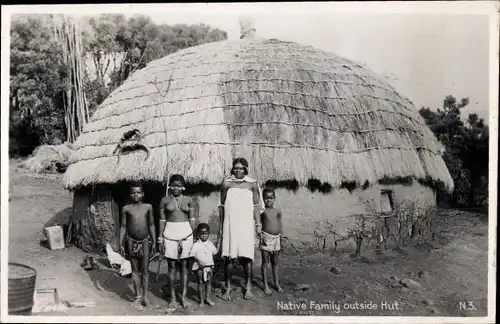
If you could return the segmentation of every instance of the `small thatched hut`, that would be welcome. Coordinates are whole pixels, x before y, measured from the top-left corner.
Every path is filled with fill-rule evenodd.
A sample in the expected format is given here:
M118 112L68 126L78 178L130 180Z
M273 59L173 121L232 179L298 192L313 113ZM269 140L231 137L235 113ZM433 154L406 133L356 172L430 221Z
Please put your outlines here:
M241 40L211 43L185 49L150 63L143 69L136 72L108 97L97 110L75 143L75 150L64 178L66 188L74 191L73 242L83 249L115 240L118 232L119 208L125 201L124 181L145 180L147 200L157 206L165 191L165 180L173 173L183 174L191 185L188 191L198 195L200 218L207 221L220 202L217 187L228 174L233 157L244 157L250 162L250 173L262 183L277 186L277 206L284 210L286 233L301 241L314 241L314 236L325 236L325 228L334 236L352 235L359 224L355 214L401 211L393 217L393 236L397 241L403 222L410 215L407 232L427 231L430 220L420 208L403 215L401 206L408 204L424 208L435 206L435 184L441 184L448 189L453 189L453 182L441 156L442 148L411 103L380 78L361 66L337 55L287 41L253 38L251 32L244 32ZM124 132L137 128L142 134L142 142L149 150L149 156L140 150L119 156L113 152ZM388 218L377 219L374 224L388 224Z

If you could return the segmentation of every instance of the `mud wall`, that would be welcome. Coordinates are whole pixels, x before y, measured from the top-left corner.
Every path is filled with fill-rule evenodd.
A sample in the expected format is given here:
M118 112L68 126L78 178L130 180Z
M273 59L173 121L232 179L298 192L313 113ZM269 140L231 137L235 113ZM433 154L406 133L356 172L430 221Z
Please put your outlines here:
M323 249L335 247L336 242L339 249L344 248L356 249L356 237L363 236L362 244L366 247L382 247L387 248L394 247L407 242L411 239L423 239L430 238L432 231L433 212L436 202L434 190L415 182L408 184L400 184L396 183L375 185L366 189L356 189L351 192L346 189L337 189L327 194L312 192L306 188L300 188L295 192L284 189L277 189L275 206L283 211L284 235L297 245L315 245ZM217 192L207 197L199 198L200 220L209 223L212 233L216 233L219 225L217 207L220 202L220 196ZM391 197L392 211L387 213L382 213L381 203L382 199L382 193L388 190Z
M73 201L73 210L71 218L71 224L72 242L74 245L87 252L97 248L103 247L106 243L110 243L115 249L118 230L118 206L112 196L112 191L110 187L99 186L93 190L89 188L78 190L74 192Z
M337 189L327 194L313 192L303 187L294 192L286 189L277 189L275 206L283 210L284 234L296 246L300 247L312 245L320 249L335 248L342 249L346 248L355 250L360 243L365 248L389 248L398 246L412 240L428 239L432 236L434 225L434 212L436 201L434 190L415 181L410 183L387 183L356 190ZM109 242L115 247L119 229L119 207L124 203L117 196L116 187L99 186L92 190L82 190L75 192L74 196L72 228L73 244L86 251ZM221 195L217 192L205 197L197 197L200 221L209 223L212 234L216 234L219 226L218 207ZM159 218L157 207L164 191L146 187L146 199L155 209L155 218ZM383 214L384 194L390 195L391 211Z

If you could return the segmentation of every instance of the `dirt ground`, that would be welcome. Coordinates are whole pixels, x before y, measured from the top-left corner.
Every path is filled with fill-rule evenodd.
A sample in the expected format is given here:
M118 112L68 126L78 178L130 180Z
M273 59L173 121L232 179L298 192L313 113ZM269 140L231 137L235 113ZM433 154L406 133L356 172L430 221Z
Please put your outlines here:
M255 299L248 301L241 298L241 287L233 291L234 302L226 302L215 297L216 307L200 309L197 305L195 278L190 278L188 297L194 306L187 310L177 310L173 314L210 315L367 315L446 316L487 316L487 262L488 230L487 215L481 213L452 210L440 210L439 215L440 232L434 241L417 246L388 251L381 255L366 253L360 258L351 258L350 251L321 253L313 250L301 251L286 246L282 257L280 273L284 293L265 296L262 291L258 260L255 270ZM61 188L61 175L34 175L16 167L15 162L11 160L10 173L9 262L18 262L34 267L37 271L37 288L57 288L60 299L75 302L95 302L95 307L73 308L38 315L164 315L166 303L162 288L166 282L165 269L163 263L159 282L154 281L158 263L154 262L150 266L151 300L154 306L144 311L134 310L130 305L132 293L130 279L115 276L108 269L105 261L100 262L99 269L86 272L80 265L86 254L74 247L53 251L40 244L44 225L66 217L72 202L70 193ZM420 288L406 288L397 284L398 279L411 279L421 284ZM215 294L220 293L222 274L217 274L214 281ZM238 273L236 288L242 281L242 273ZM339 270L337 274L329 271L334 265ZM98 290L96 281L100 282L104 290ZM316 304L320 305L325 309L317 310ZM96 255L98 261L106 258ZM466 307L460 307L460 302L466 303Z

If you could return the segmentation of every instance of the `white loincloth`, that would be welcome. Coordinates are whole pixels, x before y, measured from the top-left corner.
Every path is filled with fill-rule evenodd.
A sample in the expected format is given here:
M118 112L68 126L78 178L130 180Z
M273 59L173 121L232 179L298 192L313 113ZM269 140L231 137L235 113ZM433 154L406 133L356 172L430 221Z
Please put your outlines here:
M189 258L189 254L193 244L193 232L189 222L167 222L165 228L163 235L164 239L165 257L171 259L184 259ZM179 243L181 244L182 250L181 254L178 253Z
M281 236L280 234L274 235L262 231L261 234L260 245L260 249L264 251L270 252L274 252L282 250L281 249Z

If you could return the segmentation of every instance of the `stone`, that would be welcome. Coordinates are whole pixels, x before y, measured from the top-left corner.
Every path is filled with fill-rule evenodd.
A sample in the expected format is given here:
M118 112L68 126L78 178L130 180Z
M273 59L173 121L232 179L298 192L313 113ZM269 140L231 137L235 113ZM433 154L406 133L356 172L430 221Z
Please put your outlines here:
M391 275L390 278L392 280L398 281L399 283L400 279L398 277L394 276Z
M409 279L407 278L400 281L400 284L405 287L410 288L421 288L421 285L417 282L411 279Z
M429 299L424 299L422 302L427 305L430 306L434 306L435 304L433 300Z
M294 286L294 290L299 291L309 290L311 288L310 285L306 284L297 284Z
M428 276L428 272L426 271L419 271L418 276L421 278L426 278Z
M360 259L360 260L362 263L366 263L368 264L373 262L368 258L364 256L363 255Z
M334 266L330 269L330 273L331 272L335 274L341 274L341 271L338 267Z
M403 286L401 284L397 283L392 283L394 284L390 284L389 287L394 288L403 288Z

